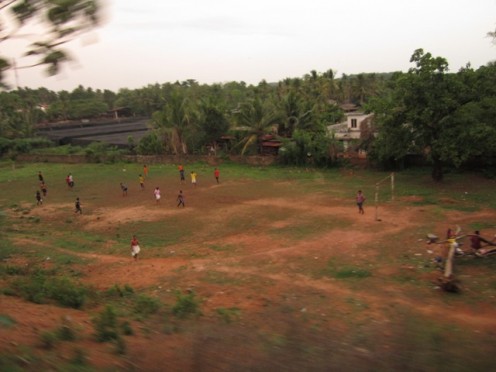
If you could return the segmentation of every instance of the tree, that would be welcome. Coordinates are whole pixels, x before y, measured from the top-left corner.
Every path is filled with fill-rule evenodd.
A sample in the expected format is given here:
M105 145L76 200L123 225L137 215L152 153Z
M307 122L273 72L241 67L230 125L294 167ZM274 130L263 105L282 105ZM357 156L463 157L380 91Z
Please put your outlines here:
M39 107L33 90L27 89L11 92L0 92L0 137L13 138L22 138L34 136L34 125L41 121L45 115Z
M495 89L490 83L494 80L495 68L482 67L476 72L467 67L454 74L447 74L448 64L444 58L436 57L419 49L414 52L411 59L416 65L405 74L400 73L395 76L391 90L373 104L379 128L379 135L374 144L372 154L377 159L386 163L389 159L400 163L408 153L421 153L432 165L432 177L436 182L443 179L443 169L445 165L458 167L479 156L490 158L496 153L492 145L496 140L496 122L494 118Z
M4 80L6 71L12 68L25 68L42 65L47 66L47 74L52 75L58 73L62 63L70 59L69 55L61 47L81 34L99 24L101 12L100 0L67 0L63 1L43 0L0 0L0 19L2 26L0 30L0 44L10 41L18 42L20 38L28 38L19 31L24 27L28 29L32 25L41 25L45 28L43 32L38 32L38 37L28 48L24 56L37 56L37 62L17 67L10 56L0 55L0 86L6 87Z
M226 117L222 104L212 97L208 97L202 100L199 105L199 114L198 125L204 133L205 144L208 144L214 148L216 148L216 142L220 137L228 132L229 128L229 123Z
M261 136L274 131L274 126L279 123L280 115L272 103L268 101L263 101L258 95L255 99L243 103L239 111L236 115L237 124L241 126L237 128L245 133L238 145L242 146L241 154L244 154L251 145L257 144L257 153L261 153L259 144Z
M180 91L176 91L172 94L171 98L165 105L161 111L156 111L152 116L151 124L163 135L165 144L176 154L180 153L184 154L188 154L187 144L185 136L188 129L191 125L194 119L194 111L191 107L190 102Z
M405 143L394 145L395 138L390 137L394 134L406 142L411 142L423 153L433 166L432 171L433 180L442 181L443 175L442 150L440 146L440 140L443 134L446 117L452 114L458 105L456 98L454 79L446 73L448 69L448 62L442 57L432 57L431 53L426 53L421 49L417 49L409 60L415 63L415 67L410 69L407 74L399 74L396 82L396 86L392 97L394 108L388 113L383 113L383 130L381 134L381 139L392 146L397 151L401 151L396 155L403 158L412 146ZM404 145L402 151L398 146Z

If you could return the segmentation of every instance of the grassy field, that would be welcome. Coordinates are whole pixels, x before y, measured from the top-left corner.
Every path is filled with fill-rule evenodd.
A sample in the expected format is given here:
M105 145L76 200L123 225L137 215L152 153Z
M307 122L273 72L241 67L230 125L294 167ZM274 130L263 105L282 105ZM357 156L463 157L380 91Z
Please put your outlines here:
M374 204L375 184L389 175L383 172L244 166L228 163L220 164L221 183L216 185L212 166L203 163L185 164L186 176L192 171L198 172L198 185L181 184L176 165L151 165L144 192L138 187L142 164L15 164L0 162L0 284L0 370L153 370L320 371L339 370L484 371L494 369L496 285L496 256L486 258L458 257L454 266L460 294L442 292L437 281L441 274L433 259L445 254L443 245L427 245L426 233L444 236L448 227L460 226L466 234L478 229L489 238L496 233L495 181L474 175L451 173L441 185L432 182L427 169L396 173L394 199L387 181L380 185L378 209ZM42 171L49 188L42 206L36 206L35 193L38 188L38 171ZM142 248L139 261L132 261L129 244L133 233L137 235ZM359 188L366 194L365 215L359 215L353 198ZM185 193L186 208L176 208L176 197L180 189ZM70 190L64 182L68 172L74 175L75 187ZM75 197L81 198L83 215L74 214ZM160 203L154 201L153 189L158 186L163 191ZM128 184L128 196L123 196L118 183Z

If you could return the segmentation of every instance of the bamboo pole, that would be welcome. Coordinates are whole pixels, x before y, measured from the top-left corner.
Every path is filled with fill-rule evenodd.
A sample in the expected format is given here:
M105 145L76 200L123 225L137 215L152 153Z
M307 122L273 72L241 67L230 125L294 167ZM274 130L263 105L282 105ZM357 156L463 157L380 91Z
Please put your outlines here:
M379 221L378 215L378 211L379 193L379 183L376 183L375 190L375 220L378 221Z
M391 174L391 201L394 201L395 187L395 175L393 171Z

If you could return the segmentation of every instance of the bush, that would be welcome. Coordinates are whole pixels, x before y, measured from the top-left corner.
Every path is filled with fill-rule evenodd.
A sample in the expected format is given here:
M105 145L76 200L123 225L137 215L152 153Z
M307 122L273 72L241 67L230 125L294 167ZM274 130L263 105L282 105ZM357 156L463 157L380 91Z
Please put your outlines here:
M126 344L123 338L119 336L115 339L115 349L116 353L121 355L125 354L127 349Z
M119 336L117 326L117 315L113 307L108 304L105 309L100 313L97 316L93 321L94 326L96 333L96 337L97 341L101 342L105 342L113 340L117 340Z
M0 157L6 154L10 154L13 158L16 154L23 153L29 153L32 149L41 148L45 148L50 147L54 145L50 140L43 138L39 137L31 138L27 138L9 139L0 137Z
M73 356L70 361L71 364L77 366L83 366L87 364L87 359L86 355L84 351L78 348L74 350L74 352Z
M43 273L36 273L35 274L25 279L16 280L13 284L13 292L19 295L26 300L32 302L39 304L44 303L46 296L44 285L45 285L46 277Z
M85 148L85 154L86 158L89 162L93 162L100 163L100 162L113 163L120 159L123 152L116 147L107 144L102 142L93 142Z
M139 155L156 155L163 154L165 150L163 143L160 140L155 133L150 133L152 134L145 135L139 142L136 150Z
M231 323L233 319L238 319L240 314L240 312L239 308L233 307L229 308L225 308L221 307L216 309L217 314L227 323Z
M76 332L73 327L73 325L69 319L68 318L64 318L63 320L63 324L57 329L56 333L59 340L68 341L74 341L76 338Z
M124 288L122 288L117 284L115 284L115 285L107 290L106 290L105 294L109 297L126 297L130 296L134 294L134 289L130 286L127 284L124 285Z
M87 289L83 287L78 286L68 279L66 278L54 278L46 282L47 297L56 301L61 305L77 309L81 308L83 306L86 299Z
M143 295L139 295L136 300L134 307L134 312L139 315L146 317L157 312L161 306L160 300Z
M134 333L134 332L129 322L127 321L126 321L121 324L122 333L125 335L133 335Z
M40 338L42 346L43 347L47 349L52 349L55 345L57 341L57 336L54 332L50 332L46 331L40 334Z
M175 304L172 309L172 313L176 316L180 318L185 318L190 315L200 315L201 313L199 309L199 302L196 297L194 292L189 293L184 295L179 292L176 292L176 296L177 300Z
M82 307L85 301L87 293L87 288L75 284L67 278L49 278L46 272L42 271L37 271L28 277L21 279L15 281L12 286L13 294L18 295L31 302L40 304L44 303L48 300L54 300L60 305L78 309Z

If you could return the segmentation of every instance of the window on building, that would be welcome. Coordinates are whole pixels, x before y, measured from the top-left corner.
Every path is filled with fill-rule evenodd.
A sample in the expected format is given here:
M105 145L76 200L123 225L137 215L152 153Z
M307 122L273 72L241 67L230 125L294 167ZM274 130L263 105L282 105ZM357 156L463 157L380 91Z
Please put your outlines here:
M357 119L351 119L351 128L357 128Z

